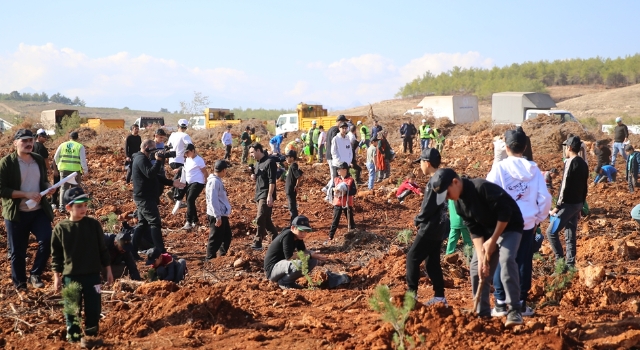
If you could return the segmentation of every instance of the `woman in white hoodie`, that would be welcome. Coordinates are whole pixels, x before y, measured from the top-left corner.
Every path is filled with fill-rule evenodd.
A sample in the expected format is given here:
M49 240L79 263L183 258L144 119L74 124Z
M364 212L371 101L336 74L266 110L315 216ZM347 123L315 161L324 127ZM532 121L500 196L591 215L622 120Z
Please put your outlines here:
M506 150L508 157L494 164L490 172L487 176L487 180L501 186L516 201L523 215L524 227L522 238L517 254L516 261L519 267L520 277L522 316L532 316L533 312L530 307L526 306L527 295L531 286L532 264L533 253L532 248L536 228L539 223L545 220L551 207L551 196L548 191L542 174L536 163L526 160L522 155L526 147L526 134L509 129L505 134ZM492 312L492 316L501 316L506 315L507 309L505 302L506 296L500 278L500 272L498 268L494 278L496 305Z

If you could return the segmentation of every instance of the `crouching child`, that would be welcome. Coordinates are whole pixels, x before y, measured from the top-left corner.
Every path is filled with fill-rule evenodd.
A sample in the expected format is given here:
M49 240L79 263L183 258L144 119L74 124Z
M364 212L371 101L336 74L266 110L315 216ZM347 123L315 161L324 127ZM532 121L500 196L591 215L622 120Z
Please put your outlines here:
M269 247L265 256L264 264L264 268L266 276L271 282L276 282L281 289L302 289L303 287L296 283L297 279L304 275L301 269L302 263L299 259L294 259L294 251L304 252L308 258L308 273L318 264L318 261L323 261L327 258L317 252L307 250L303 241L307 234L312 231L308 218L304 216L297 216L292 222L290 227L282 231L272 242Z
M415 194L421 197L424 196L419 186L415 182L415 175L412 173L408 173L405 179L400 186L396 192L396 197L401 205L407 197L412 194Z
M470 266L470 273L473 297L480 293L478 307L475 311L482 317L489 317L491 313L490 296L491 280L499 263L501 267L500 277L506 291L506 303L509 307L505 326L510 327L523 324L520 301L520 287L518 266L516 262L516 254L521 240L524 223L522 214L515 200L501 187L484 179L474 179L460 178L456 172L448 167L437 171L430 180L430 185L437 194L437 205L443 204L447 199L456 201L455 206L456 211L470 231L473 243L475 249Z
M332 203L334 207L333 212L333 219L329 234L329 241L333 240L336 231L340 222L340 216L344 213L347 218L348 225L348 229L351 230L355 229L355 224L353 212L354 200L357 190L355 182L349 173L349 166L346 162L342 162L338 168L338 176L334 179L333 190L333 199Z
M184 279L187 273L187 268L185 259L180 259L176 261L172 255L168 253L160 253L160 250L153 248L150 252L146 264L151 265L155 272L155 280L170 281L178 283Z
M110 265L110 256L104 241L103 231L100 222L90 217L86 216L88 197L81 188L75 187L65 192L63 199L69 218L61 221L54 228L51 242L52 262L52 269L54 273L54 287L57 292L61 287L72 288L79 283L80 291L77 296L77 301L64 297L65 310L77 306L77 314L65 314L67 330L67 341L72 342L81 341L83 346L88 347L97 346L103 342L97 337L99 330L99 323L101 311L101 270L103 266L106 270L106 277L109 284L113 284L113 276ZM80 310L84 310L85 317L83 338L80 323L76 318L80 317Z

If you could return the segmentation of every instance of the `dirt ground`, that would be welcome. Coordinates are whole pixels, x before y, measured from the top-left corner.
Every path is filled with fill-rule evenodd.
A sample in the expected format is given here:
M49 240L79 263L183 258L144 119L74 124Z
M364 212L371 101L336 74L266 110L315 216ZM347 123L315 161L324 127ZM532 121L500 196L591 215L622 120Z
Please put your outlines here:
M411 162L418 154L403 154L397 136L390 135L391 142L398 155L392 166L392 176L369 191L360 186L357 198L355 218L358 230L349 234L343 222L332 245L325 246L333 209L324 200L320 188L326 183L328 168L299 162L306 175L298 197L300 213L309 217L315 230L306 241L308 247L328 255L332 260L314 271L313 278L320 282L328 271L349 273L352 282L334 289L282 290L264 278L262 264L265 253L249 249L256 210L252 200L254 186L240 160L240 149L233 149L233 165L225 181L233 209L231 220L233 239L229 255L204 262L208 226L188 232L182 230L185 212L172 216L170 202L161 203L164 240L170 252L188 261L189 275L178 285L169 282L135 283L125 278L104 289L101 334L108 349L204 348L229 349L281 348L322 349L391 349L393 330L368 305L376 285L387 284L398 306L405 291L405 259L409 246L396 239L400 230L414 230L413 217L419 212L420 198L410 197L401 205L392 197L396 187L407 172L418 173L417 181L423 188L428 180ZM629 349L640 343L640 279L638 227L628 213L640 200L638 193L629 194L621 174L614 184L589 184L588 200L592 213L579 222L577 274L565 287L558 286L562 279L553 275L553 256L546 240L535 261L531 302L537 314L526 318L523 326L505 330L503 318L479 319L469 312L472 306L467 260L460 245L457 253L442 258L449 307L417 305L407 321L407 333L418 340L418 349ZM18 294L12 286L6 252L6 230L0 222L0 270L5 271L0 282L0 346L9 349L41 348L52 349L67 348L60 296L52 290L52 273L44 273L45 288ZM101 219L114 212L120 220L135 221L127 215L134 211L130 187L124 183L122 142L125 132L112 130L95 133L83 130L80 141L86 145L91 173L85 181L93 200L90 215ZM439 120L449 136L443 154L443 164L471 177L485 177L493 160L492 137L504 132L505 126L493 128L484 120L469 126L450 126ZM602 137L564 125L551 124L543 120L523 124L531 138L535 160L542 170L561 166L560 144L568 132L578 132L589 141ZM193 134L199 151L212 171L212 163L224 154L217 144L219 132ZM286 227L289 215L283 193L283 183L279 181L273 219L276 226ZM429 279L423 273L417 296L423 302L434 296ZM384 129L397 130L401 120L392 116L380 118ZM198 201L201 226L205 222L205 200L203 194ZM10 135L1 139L4 154L10 151ZM38 244L30 242L28 267ZM138 265L143 276L148 269L142 262ZM53 150L62 140L56 140L47 145ZM618 171L624 173L624 162L618 161ZM56 212L56 223L64 217Z

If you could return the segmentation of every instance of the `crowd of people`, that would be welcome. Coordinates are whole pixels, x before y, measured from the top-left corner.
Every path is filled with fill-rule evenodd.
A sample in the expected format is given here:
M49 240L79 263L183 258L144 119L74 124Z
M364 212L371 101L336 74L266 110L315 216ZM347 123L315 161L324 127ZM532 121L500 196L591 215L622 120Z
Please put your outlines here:
M232 212L224 181L231 166L233 138L230 125L220 139L225 151L223 159L215 160L211 174L187 131L188 120L180 119L177 130L168 137L165 129L159 128L152 139L142 140L137 124L132 126L124 144L126 183L131 182L137 223L134 228L124 222L119 233L104 233L100 222L86 215L90 197L83 188L82 178L89 175L85 149L75 131L56 150L51 163L45 143L48 137L44 130L19 129L14 136L15 151L0 160L0 186L13 284L19 292L26 292L29 286L43 288L42 276L50 257L56 290L75 282L81 286L85 313L85 335L87 339L97 336L100 311L100 284L127 275L134 280L142 280L136 264L145 254L154 279L179 282L188 274L187 262L167 252L164 244L159 206L166 187L168 199L175 202L174 212L186 206L184 231L199 226L197 199L205 191L206 219L209 229L205 260L213 259L228 254L232 241L230 217ZM533 161L530 139L521 128L508 131L494 142L494 164L485 179L471 179L459 176L454 169L441 168L444 139L440 130L430 127L424 119L417 129L409 118L399 129L404 153L413 153L414 138L419 137L420 157L414 162L430 179L424 190L417 184L413 173L407 174L394 195L400 204L410 195L422 198L421 208L414 221L418 233L406 257L406 288L417 296L421 264L424 260L435 294L426 304L447 303L440 259L443 241L447 240L446 254L454 253L461 235L465 245L473 249L470 271L473 297L478 300L475 312L482 316L506 317L506 327L523 324L522 317L533 315L534 310L527 304L532 275L532 259L540 244L539 225L549 217L556 223L548 226L546 236L557 261L564 261L568 269L576 267L576 227L585 208L589 173L585 143L577 136L571 134L564 143L564 168L542 172ZM389 178L395 153L387 139L388 133L376 120L370 129L360 121L355 125L342 114L327 132L314 121L310 130L281 148L288 135L284 133L269 139L270 152L256 141L254 129L247 126L239 138L242 165L250 163L251 178L255 183L256 229L250 248L262 251L268 235L270 243L264 261L265 276L283 289L303 288L295 282L302 274L296 252L308 255L308 270L328 258L322 254L305 249L304 239L311 230L309 219L299 214L297 200L305 176L297 162L304 153L308 163L327 161L330 179L322 189L333 209L333 219L324 245L332 244L344 213L347 230L356 229L354 200L360 185L373 189L376 182ZM624 158L629 191L638 187L638 154L628 142L628 129L618 117L612 154L605 142L597 142L592 152L597 160L595 181L616 181L615 161L618 153ZM278 179L284 179L284 189L290 216L285 230L279 230L272 221ZM73 342L85 339L74 315L66 315L68 339ZM38 249L27 279L25 259L30 233L36 237ZM363 153L369 181L362 181L362 169L356 160L361 149ZM54 209L69 215L53 228ZM553 181L561 177L556 203L552 206ZM51 184L75 173L75 179L58 188ZM564 229L566 253L559 238ZM490 299L491 284L494 288L494 307ZM49 168L53 173L53 182L49 182Z

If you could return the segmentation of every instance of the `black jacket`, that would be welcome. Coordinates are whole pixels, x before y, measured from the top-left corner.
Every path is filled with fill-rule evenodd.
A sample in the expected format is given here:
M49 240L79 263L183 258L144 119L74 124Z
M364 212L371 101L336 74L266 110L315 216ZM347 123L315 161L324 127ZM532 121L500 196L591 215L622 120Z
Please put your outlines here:
M141 152L133 153L132 172L133 194L134 201L148 201L150 200L157 201L160 195L161 184L169 186L173 185L173 180L159 176L159 169L164 166L164 161L157 161L153 166L147 156Z
M449 235L450 228L450 224L448 212L448 206L444 204L438 205L436 202L437 195L432 189L430 184L428 183L425 190L420 212L414 219L414 223L418 230L418 235L422 235L429 240L436 240L440 241Z
M627 126L626 125L621 123L621 124L616 126L614 129L614 142L620 143L625 141L624 140L629 137L627 136L629 135Z
M139 281L141 278L135 262L131 253L132 252L121 252L115 244L115 240L116 234L108 233L104 233L104 238L105 244L109 253L110 258L111 266L118 265L124 263L128 269L131 279Z
M569 159L565 162L565 168L563 173L563 177L557 202L556 207L561 208L563 204L573 204L584 203L587 195L588 187L589 170L585 161L581 157L577 156L576 157Z
M326 136L326 160L332 160L331 145L331 143L333 139L339 132L339 128L337 126L333 126L327 131Z
M469 230L472 238L482 238L487 239L491 237L498 221L505 222L509 222L503 232L515 231L522 233L524 224L521 211L513 198L503 189L499 186L484 179L471 179L462 178L463 190L459 198L455 203L455 207L457 212Z

